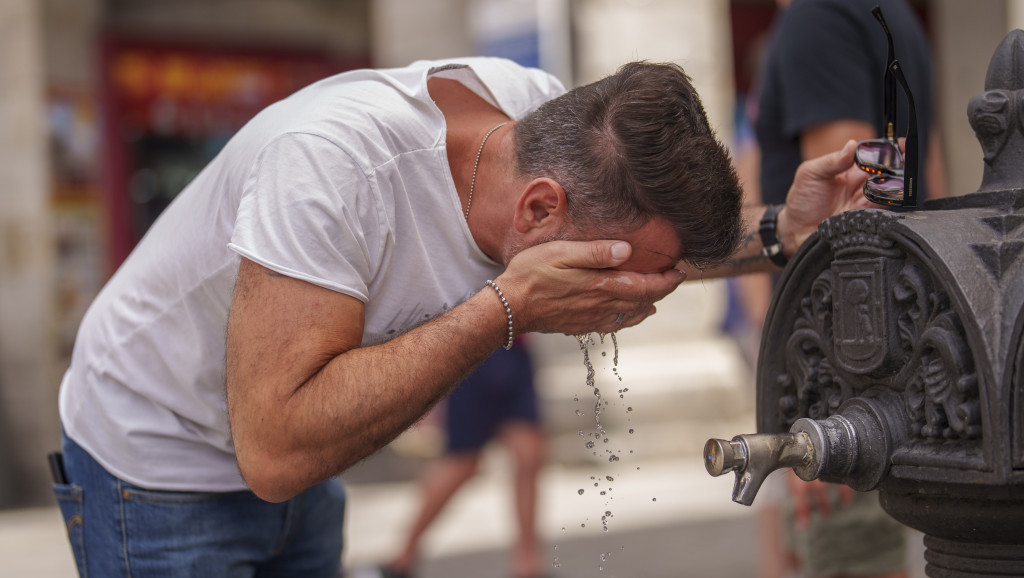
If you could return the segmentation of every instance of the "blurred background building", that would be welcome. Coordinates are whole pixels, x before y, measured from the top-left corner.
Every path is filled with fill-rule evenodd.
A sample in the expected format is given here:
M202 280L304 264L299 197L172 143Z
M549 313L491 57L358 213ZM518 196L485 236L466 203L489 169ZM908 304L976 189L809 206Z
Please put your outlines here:
M358 67L403 65L416 59L481 54L503 55L547 69L570 86L591 82L633 59L680 62L693 78L718 134L731 139L736 96L750 89L749 62L775 13L774 0L0 0L0 509L51 503L44 455L58 446L57 392L79 322L94 295L164 207L247 119L261 108L320 77ZM655 452L672 453L678 439L689 434L697 448L713 431L687 429L681 418L709 419L709 410L692 405L692 384L704 378L714 391L751 397L748 368L721 338L719 326L725 307L720 285L698 282L666 304L648 328L625 331L633 361L623 370L651 386L630 385L662 401L649 404ZM980 149L964 117L968 99L981 91L989 57L1009 28L1024 26L1024 1L1008 0L969 3L953 0L914 0L932 41L937 81L935 88L950 193L974 192L981 179ZM553 407L572 402L567 383L582 383L579 352L573 339L550 340L540 347L541 384ZM564 443L555 445L556 461L580 450L574 424L556 419ZM698 363L682 369L678 352L687 346ZM711 407L737 407L732 403L710 395ZM721 381L733 389L715 389Z

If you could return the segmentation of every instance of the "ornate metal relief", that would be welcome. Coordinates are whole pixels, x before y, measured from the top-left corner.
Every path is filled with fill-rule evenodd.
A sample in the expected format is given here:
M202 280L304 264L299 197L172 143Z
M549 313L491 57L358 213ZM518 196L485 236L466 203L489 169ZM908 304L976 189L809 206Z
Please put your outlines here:
M832 218L822 226L821 233L833 256L829 267L818 274L803 297L785 347L785 371L778 376L780 423L788 427L798 418L824 419L836 412L842 403L872 388L886 388L898 394L903 401L913 437L922 440L980 440L982 433L978 378L962 326L941 283L913 251L898 243L892 229L897 217L883 211L863 211Z

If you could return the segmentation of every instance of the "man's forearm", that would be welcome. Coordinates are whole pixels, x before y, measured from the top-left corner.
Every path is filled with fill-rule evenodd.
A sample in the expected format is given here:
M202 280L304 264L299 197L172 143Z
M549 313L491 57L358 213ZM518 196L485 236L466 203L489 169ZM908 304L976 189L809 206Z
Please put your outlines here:
M758 231L760 221L764 214L766 207L762 205L748 205L743 208L744 235L738 248L731 258L719 266L711 269L699 270L687 263L684 267L688 279L713 278L760 272L772 272L779 271L780 267L772 263L764 253L764 246ZM792 255L796 249L796 238L783 229L784 224L780 223L779 234L784 254L788 256ZM778 219L782 220L781 213Z
M482 292L445 314L381 345L353 348L334 357L286 397L250 417L246 433L251 436L244 448L238 447L239 461L248 482L256 494L273 502L288 499L312 485L339 473L381 448L421 417L457 383L504 341L506 317L499 300L487 291Z
M335 441L333 451L334 473L350 466L382 447L420 418L491 353L505 342L506 316L498 298L490 289L485 289L460 306L384 344L351 350L335 358L295 395L299 402L307 405L311 416L319 413L317 407L323 401L325 406L334 405L345 418L330 420L334 415L322 413L324 427Z

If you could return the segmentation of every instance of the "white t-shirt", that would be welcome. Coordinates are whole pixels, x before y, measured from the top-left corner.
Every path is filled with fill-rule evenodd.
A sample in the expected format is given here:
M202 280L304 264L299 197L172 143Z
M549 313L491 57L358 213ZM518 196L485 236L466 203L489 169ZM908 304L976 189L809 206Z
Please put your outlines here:
M245 126L164 212L93 303L83 321L60 393L60 413L65 432L115 476L144 487L171 490L226 491L246 488L237 467L228 426L224 383L225 335L231 296L241 255L277 272L355 297L365 303L364 346L382 343L461 303L502 270L478 248L466 225L447 161L444 118L427 93L427 78L434 74L456 79L516 120L565 91L557 78L496 58L467 58L441 62L419 62L402 69L352 71L325 79L266 109Z

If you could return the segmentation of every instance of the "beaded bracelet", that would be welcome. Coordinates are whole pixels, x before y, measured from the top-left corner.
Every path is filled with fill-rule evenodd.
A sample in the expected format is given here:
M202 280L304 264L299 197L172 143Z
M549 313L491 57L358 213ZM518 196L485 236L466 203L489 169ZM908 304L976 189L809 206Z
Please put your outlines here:
M513 318L511 309L501 290L493 280L487 280L486 284L493 288L497 293L506 311L508 322L508 338L507 342L504 346L505 350L510 350L512 348L514 339L513 322Z

